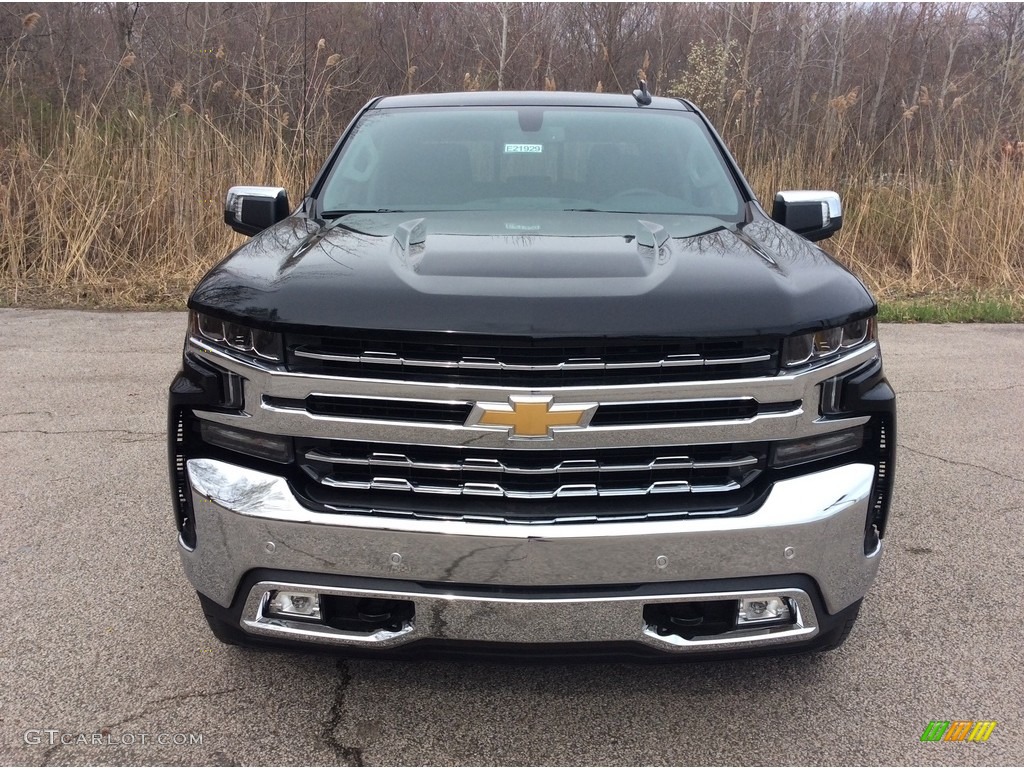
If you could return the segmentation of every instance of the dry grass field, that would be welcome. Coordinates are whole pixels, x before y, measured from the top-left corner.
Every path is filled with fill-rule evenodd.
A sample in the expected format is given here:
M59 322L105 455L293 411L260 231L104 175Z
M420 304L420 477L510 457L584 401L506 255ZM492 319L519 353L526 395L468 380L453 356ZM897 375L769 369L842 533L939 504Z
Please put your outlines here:
M24 51L44 21L30 12L13 29L2 71L0 134L0 305L181 308L194 281L243 240L221 223L225 189L236 183L282 184L296 201L359 103L375 92L353 87L341 103L330 78L347 64L323 39L313 43L302 90L301 121L272 84L270 53L248 59L232 80L223 42L211 58L210 73L189 83L167 78L162 91L136 72L140 66L130 49L88 93L69 84L37 94ZM660 92L707 97L709 111L767 208L778 189L835 189L843 195L846 216L842 233L822 245L864 278L892 319L1019 319L1024 312L1024 146L1008 143L994 116L990 124L949 87L946 100L930 96L928 87L917 87L914 103L900 105L886 127L865 132L866 99L859 86L829 98L810 92L814 119L802 121L800 131L781 131L757 92L735 86L755 77L724 58L734 48L719 49L722 67L693 47L686 68ZM450 84L414 82L415 65L397 90L446 90ZM495 87L480 69L452 87ZM746 54L756 53L751 25Z

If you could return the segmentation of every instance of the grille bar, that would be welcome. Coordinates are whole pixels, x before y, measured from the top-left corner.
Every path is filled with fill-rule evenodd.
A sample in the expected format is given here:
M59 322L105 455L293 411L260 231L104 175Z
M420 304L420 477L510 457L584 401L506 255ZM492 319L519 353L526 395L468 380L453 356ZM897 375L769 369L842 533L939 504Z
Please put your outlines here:
M329 335L286 334L286 366L291 371L361 378L416 381L471 382L513 386L556 385L562 386L709 380L759 377L778 374L779 337L689 338L638 337L634 338L535 338L456 333L348 330Z
M611 488L588 483L562 485L547 491L530 491L510 490L496 483L478 483L470 482L447 485L436 485L422 484L402 478L376 477L369 481L341 480L326 475L321 481L325 485L335 488L369 491L386 490L440 495L501 497L511 499L541 499L628 496L641 496L666 493L713 493L737 490L742 486L733 480L718 485L694 486L686 481L659 481L646 486Z
M522 364L508 363L492 358L466 358L458 360L431 360L399 357L396 353L368 351L358 355L319 352L303 347L298 347L292 352L296 357L342 363L395 365L406 367L434 368L470 370L513 371L519 372L542 371L548 372L647 369L725 365L744 365L771 361L772 355L768 353L750 356L711 358L695 355L674 355L658 360L608 363L594 358L579 359L573 358L563 362L548 364Z
M399 467L413 469L452 472L479 472L532 475L603 472L638 472L662 470L703 470L739 468L757 466L759 459L751 454L731 459L695 461L685 456L659 456L645 463L611 463L590 459L563 460L555 464L538 467L531 467L513 464L503 460L468 457L454 462L434 462L418 461L398 453L374 453L362 457L311 449L305 455L307 459L337 464L373 467Z
M276 409L307 411L313 415L340 418L437 424L465 424L473 409L473 403L459 400L443 401L313 394L302 400L263 395L263 404ZM652 401L641 403L610 403L600 405L590 422L590 426L668 424L752 419L762 413L794 410L800 406L799 402L761 404L749 396L729 399Z
M532 507L554 500L603 500L629 496L652 512L658 496L674 495L670 505L693 509L704 506L697 496L729 498L750 487L766 468L767 448L759 444L587 450L502 450L315 440L296 445L305 472L319 489L360 495L364 500L379 495L384 506L393 506L398 498L416 495L469 499L490 498ZM527 514L526 506L519 512L511 517ZM722 505L732 507L735 501L726 501Z

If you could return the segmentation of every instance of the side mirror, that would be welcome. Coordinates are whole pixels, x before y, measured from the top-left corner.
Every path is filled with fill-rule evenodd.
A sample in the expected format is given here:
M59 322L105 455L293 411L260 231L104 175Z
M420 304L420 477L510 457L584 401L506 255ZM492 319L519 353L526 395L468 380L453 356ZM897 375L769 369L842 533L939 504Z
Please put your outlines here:
M247 235L255 235L289 216L289 205L287 193L282 187L234 186L229 189L226 196L224 212L224 220L234 231Z
M776 194L772 214L772 219L809 240L817 241L827 238L842 228L842 207L839 195L831 191L781 191Z

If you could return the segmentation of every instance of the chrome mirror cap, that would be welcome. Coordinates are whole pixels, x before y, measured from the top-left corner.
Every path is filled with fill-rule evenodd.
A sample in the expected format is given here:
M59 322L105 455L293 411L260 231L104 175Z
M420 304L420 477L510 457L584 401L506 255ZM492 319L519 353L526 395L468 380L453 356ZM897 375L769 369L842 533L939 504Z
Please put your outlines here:
M225 223L232 227L235 231L248 235L255 235L287 217L289 213L289 204L286 190L281 187L243 186L233 186L228 191L225 199L224 214Z
M840 197L836 192L825 190L788 190L778 192L775 197L772 213L772 219L810 240L815 241L827 238L842 228L842 206Z

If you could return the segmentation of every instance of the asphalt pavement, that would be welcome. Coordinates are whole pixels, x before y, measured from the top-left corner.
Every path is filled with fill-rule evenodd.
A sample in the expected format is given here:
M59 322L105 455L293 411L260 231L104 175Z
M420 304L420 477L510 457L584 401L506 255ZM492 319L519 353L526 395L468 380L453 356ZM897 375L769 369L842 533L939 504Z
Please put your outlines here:
M1024 501L1024 326L884 326L881 333L887 371L899 397L897 485L882 569L845 647L819 656L671 665L460 662L403 663L347 660L323 655L243 650L220 645L209 633L177 557L165 458L165 391L179 362L185 314L0 310L0 763L29 765L114 764L741 764L1003 765L1024 763ZM931 720L993 720L997 725L986 743L921 743L921 733Z

